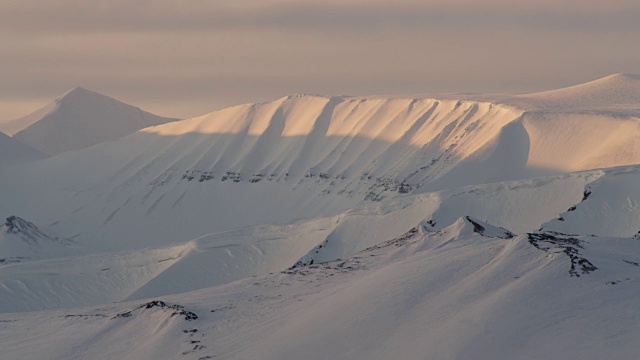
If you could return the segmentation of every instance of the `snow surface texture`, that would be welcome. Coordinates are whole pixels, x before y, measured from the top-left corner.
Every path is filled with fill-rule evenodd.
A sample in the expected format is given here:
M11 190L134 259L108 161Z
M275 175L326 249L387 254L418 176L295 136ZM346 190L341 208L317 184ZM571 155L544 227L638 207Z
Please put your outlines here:
M117 140L0 171L0 216L6 219L0 227L0 341L4 358L186 358L363 358L627 358L636 356L639 257L640 203L640 160L639 137L640 79L634 75L616 75L586 84L539 94L420 97L334 97L291 95L270 103L241 105L195 118L143 129Z
M3 357L14 358L83 359L90 358L117 359L209 359L213 358L266 359L353 359L425 358L432 359L508 358L513 359L550 358L633 358L637 353L637 305L640 243L636 239L586 237L539 233L514 236L506 231L470 218L460 218L450 226L437 232L429 232L422 226L410 229L404 235L340 260L268 274L190 293L87 308L1 315L0 337L3 341Z
M13 135L14 139L39 150L49 155L54 155L67 151L75 150L91 146L102 142L114 140L140 129L150 126L162 124L177 120L154 115L106 96L79 87L73 89L56 99L51 103L24 118L15 120L11 122L25 127Z

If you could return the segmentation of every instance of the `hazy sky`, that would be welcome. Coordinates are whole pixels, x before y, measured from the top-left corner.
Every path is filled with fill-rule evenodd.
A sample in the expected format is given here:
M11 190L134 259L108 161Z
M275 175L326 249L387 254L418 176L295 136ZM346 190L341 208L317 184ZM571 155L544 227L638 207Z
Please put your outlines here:
M290 93L351 94L355 95L450 92L530 92L560 87L595 79L613 73L640 73L640 1L636 0L493 0L375 1L353 0L294 1L272 0L200 0L186 1L152 0L0 0L0 123L25 115L72 87L83 86L165 116L190 117L239 103L272 100Z

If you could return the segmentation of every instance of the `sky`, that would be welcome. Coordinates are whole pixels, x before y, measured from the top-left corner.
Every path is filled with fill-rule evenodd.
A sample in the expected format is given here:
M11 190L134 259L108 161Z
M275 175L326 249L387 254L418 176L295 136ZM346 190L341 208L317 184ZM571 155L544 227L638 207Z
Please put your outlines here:
M80 86L102 93L160 115L184 118L195 116L240 103L270 101L292 93L343 95L473 92L527 93L574 85L615 73L640 73L640 1L634 0L434 0L430 1L300 0L194 0L190 1L148 0L120 0L98 1L76 0L0 0L0 122L5 122L28 114L69 89Z

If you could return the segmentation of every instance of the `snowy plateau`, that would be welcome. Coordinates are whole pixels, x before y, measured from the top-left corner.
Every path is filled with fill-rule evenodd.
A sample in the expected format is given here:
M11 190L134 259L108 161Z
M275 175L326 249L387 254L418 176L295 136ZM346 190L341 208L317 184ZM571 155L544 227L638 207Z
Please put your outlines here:
M348 96L289 95L271 102L240 105L186 120L163 118L85 89L75 88L29 116L10 123L0 141L0 359L638 359L640 349L640 75L617 74L584 84L535 94Z

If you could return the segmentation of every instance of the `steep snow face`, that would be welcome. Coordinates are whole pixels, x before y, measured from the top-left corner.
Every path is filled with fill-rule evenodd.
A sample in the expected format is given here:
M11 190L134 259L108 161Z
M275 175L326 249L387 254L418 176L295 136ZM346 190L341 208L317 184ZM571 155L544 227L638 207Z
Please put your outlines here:
M201 174L241 181L274 181L286 180L297 184L305 179L326 182L322 189L331 192L363 193L373 198L383 196L383 192L399 190L404 193L443 177L462 162L491 163L492 173L478 171L472 181L485 182L516 174L514 178L521 176L526 160L527 142L516 144L515 155L508 164L496 160L498 147L503 137L521 140L518 126L504 130L507 125L519 119L520 112L488 103L442 100L423 98L378 98L326 97L306 95L292 95L270 103L242 105L188 120L142 130L138 137L142 142L143 134L156 144L161 144L166 137L173 139L171 151L179 144L188 144L189 148L181 147L192 163L191 171L197 177ZM370 186L355 186L356 183L365 183ZM466 186L465 180L456 180Z
M103 95L78 87L64 94L49 104L24 118L14 121L14 123L29 125L25 128L13 135L15 139L49 155L54 155L67 151L80 149L103 142L117 139L145 127L161 124L177 120L157 116Z
M29 146L15 140L1 132L0 133L0 166L4 165L17 164L42 159L46 157L45 154Z

